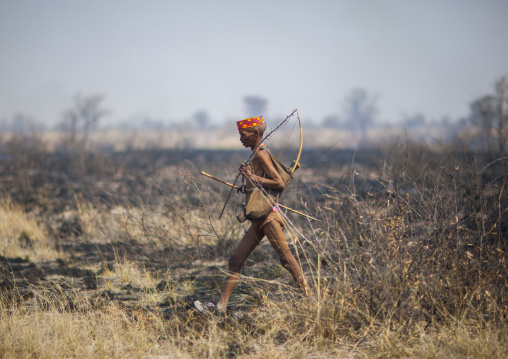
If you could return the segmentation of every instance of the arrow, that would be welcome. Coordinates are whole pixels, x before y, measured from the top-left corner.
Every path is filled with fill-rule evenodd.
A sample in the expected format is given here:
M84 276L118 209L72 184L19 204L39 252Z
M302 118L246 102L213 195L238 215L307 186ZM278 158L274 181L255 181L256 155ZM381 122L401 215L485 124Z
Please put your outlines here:
M201 174L218 182L229 186L234 188L240 190L241 188L235 185L225 181L219 179L207 173L202 171ZM292 212L306 217L317 221L322 223L322 221L318 219L298 211L291 208L283 205L279 203L276 203L276 205Z

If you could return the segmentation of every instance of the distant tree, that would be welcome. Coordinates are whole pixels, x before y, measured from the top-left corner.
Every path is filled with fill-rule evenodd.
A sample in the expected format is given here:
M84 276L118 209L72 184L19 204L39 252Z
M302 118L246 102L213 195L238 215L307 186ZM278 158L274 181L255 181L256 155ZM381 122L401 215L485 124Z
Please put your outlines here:
M81 148L85 149L87 144L90 131L93 127L97 126L101 118L108 114L108 111L102 107L102 102L104 98L102 95L96 95L82 96L78 94L74 98L74 103L71 108L64 112L63 117L63 122L61 128L68 132L68 140L70 145L74 146L78 145L78 134L81 133Z
M426 124L426 120L425 115L417 113L419 114L408 115L404 116L403 120L402 122L405 127L410 128L417 128L425 125Z
M325 117L324 117L322 122L322 126L326 128L333 128L338 129L336 128L340 128L344 125L341 122L339 117L335 115L329 115Z
M153 130L160 131L163 129L164 125L163 120L148 118L149 117L142 119L138 125L137 123L137 128L148 129Z
M348 126L354 130L361 132L362 140L366 140L367 136L367 130L374 122L378 113L377 104L378 96L372 96L364 89L358 88L353 90L345 97L344 108L345 118Z
M507 78L503 77L494 83L494 93L485 95L471 102L470 107L471 112L470 117L470 123L481 131L483 137L488 151L493 154L493 145L497 142L497 149L500 156L505 156L505 151L507 137L506 132L506 127L508 124L508 83Z
M208 128L210 125L210 120L209 116L207 112L203 110L201 110L193 114L193 123L199 128Z
M10 122L5 122L4 126L4 130L11 132L16 135L27 138L33 136L37 133L44 131L44 126L36 121L30 116L23 114L15 114Z
M74 109L70 109L63 113L63 118L62 122L58 128L62 130L67 132L68 136L67 140L70 145L73 146L76 144L77 131L78 125L78 117L77 113Z
M35 166L35 163L39 164L43 158L46 151L46 144L43 138L44 125L34 120L31 116L23 114L16 114L9 120L4 120L2 126L2 131L0 131L0 147L11 154L15 160L18 173L20 177L25 177L25 169ZM2 136L2 132L8 132L7 136Z
M495 82L496 99L497 119L497 126L496 130L498 139L498 146L501 157L505 155L506 142L507 138L506 133L506 127L508 124L508 82L505 76Z
M246 107L246 111L247 117L262 116L266 113L265 112L267 106L268 100L264 98L257 96L245 96L244 98L244 102Z

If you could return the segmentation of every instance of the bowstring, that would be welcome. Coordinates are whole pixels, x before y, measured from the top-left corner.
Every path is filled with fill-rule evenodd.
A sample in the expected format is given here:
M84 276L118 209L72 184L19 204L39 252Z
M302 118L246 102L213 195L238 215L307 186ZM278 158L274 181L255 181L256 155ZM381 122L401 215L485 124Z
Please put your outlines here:
M284 158L290 154L291 152L292 154L291 148L288 149L289 143L290 138L291 138L293 133L296 126L296 122L295 122L288 135L289 136L286 136L284 144L282 148L277 151L277 157L280 161L282 157L283 162L284 160ZM286 153L286 149L287 151L289 153Z

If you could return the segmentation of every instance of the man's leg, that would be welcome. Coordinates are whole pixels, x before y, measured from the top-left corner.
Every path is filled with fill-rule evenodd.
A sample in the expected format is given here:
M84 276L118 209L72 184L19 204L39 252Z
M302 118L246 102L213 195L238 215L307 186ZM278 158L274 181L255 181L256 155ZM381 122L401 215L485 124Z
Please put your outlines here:
M300 266L290 251L289 247L284 236L281 225L278 221L274 220L264 225L262 229L265 234L278 255L281 263L290 273L300 288L306 296L311 294L306 279Z
M227 304L239 277L239 273L243 265L250 254L260 242L264 235L262 234L257 234L251 226L248 232L243 237L234 253L229 259L229 275L225 282L220 300L217 306L217 311L225 312Z

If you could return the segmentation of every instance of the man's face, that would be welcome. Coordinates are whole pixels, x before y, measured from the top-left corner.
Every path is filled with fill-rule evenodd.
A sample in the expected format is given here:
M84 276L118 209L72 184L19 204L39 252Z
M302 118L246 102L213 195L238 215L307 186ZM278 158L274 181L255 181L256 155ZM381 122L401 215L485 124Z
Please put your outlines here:
M256 145L256 143L258 136L258 132L254 130L242 129L239 130L240 138L240 142L242 143L244 147L251 147Z

